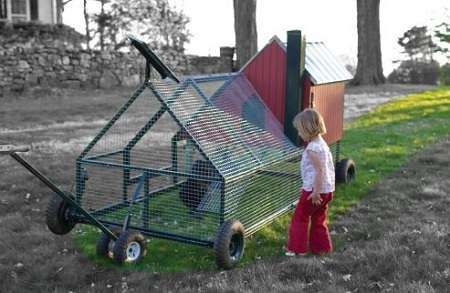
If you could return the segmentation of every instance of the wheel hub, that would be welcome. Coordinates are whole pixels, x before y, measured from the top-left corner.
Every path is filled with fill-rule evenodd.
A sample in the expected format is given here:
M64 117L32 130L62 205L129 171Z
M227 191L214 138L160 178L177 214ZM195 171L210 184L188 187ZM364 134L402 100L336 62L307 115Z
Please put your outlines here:
M355 177L355 171L354 167L350 167L347 171L347 181L349 181L349 182L353 180Z
M141 247L139 243L135 241L133 241L128 244L126 252L127 256L127 261L131 262L135 261L140 257L141 251Z
M234 260L235 258L236 250L236 246L234 242L232 241L231 241L229 246L229 250L231 258Z
M240 235L236 234L232 236L229 246L229 250L230 258L234 261L238 259L239 259L241 253L242 243L243 245Z

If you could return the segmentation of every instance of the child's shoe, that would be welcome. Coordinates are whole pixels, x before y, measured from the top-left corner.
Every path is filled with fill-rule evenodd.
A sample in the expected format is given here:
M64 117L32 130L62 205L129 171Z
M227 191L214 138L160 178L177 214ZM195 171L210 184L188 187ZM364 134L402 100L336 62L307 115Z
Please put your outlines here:
M288 246L283 246L283 250L285 251L285 256L291 257L298 256L305 256L308 254L306 253L296 253L292 251L291 251L286 247Z
M291 257L298 256L305 256L308 254L306 253L297 253L290 251L286 251L285 254L285 256Z
M285 254L285 256L289 257L293 257L296 256L296 253L290 251L286 251Z

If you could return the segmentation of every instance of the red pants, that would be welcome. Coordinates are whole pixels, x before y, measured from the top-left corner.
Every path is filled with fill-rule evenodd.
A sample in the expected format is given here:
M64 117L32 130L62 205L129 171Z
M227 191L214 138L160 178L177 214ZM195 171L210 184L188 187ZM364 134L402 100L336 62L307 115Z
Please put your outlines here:
M311 192L302 190L300 199L292 218L289 230L289 237L287 247L289 251L297 253L304 253L308 252L308 235L309 237L309 247L312 253L317 254L332 252L332 245L327 225L327 215L328 203L333 199L333 193L321 194L322 202L320 205L313 205L311 199L307 200L307 199Z

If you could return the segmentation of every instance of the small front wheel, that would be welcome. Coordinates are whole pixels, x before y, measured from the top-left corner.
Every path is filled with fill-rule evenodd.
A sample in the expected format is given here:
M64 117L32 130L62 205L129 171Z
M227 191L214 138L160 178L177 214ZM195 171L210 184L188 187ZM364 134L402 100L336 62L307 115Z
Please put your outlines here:
M238 264L242 257L244 253L245 240L244 237L244 227L239 221L235 220L229 220L222 224L218 232L214 245L214 249L216 257L216 262L219 268L230 269L234 267Z
M120 264L127 263L136 263L140 261L146 254L146 246L145 239L143 235L139 233L130 231L125 231L120 234L119 238L115 241L113 249L113 258L116 262Z
M339 161L336 166L336 182L340 183L344 183L347 184L351 182L355 179L356 175L356 167L354 161L351 159L347 158Z
M115 242L109 235L103 232L102 232L97 242L96 247L96 252L98 256L102 257L106 257L112 259L113 257L113 250ZM115 231L111 231L117 235L119 235L119 233L115 233Z
M47 207L46 216L46 223L51 232L58 235L63 235L68 233L72 230L75 225L75 223L69 218L70 206L65 200L56 194L53 194L50 199Z

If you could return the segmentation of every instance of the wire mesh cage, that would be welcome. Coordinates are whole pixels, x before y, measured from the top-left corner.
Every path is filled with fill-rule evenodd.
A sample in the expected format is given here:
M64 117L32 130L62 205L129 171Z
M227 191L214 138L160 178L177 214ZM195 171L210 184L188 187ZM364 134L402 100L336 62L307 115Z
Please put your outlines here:
M233 74L202 78L189 78L180 83L152 80L139 89L85 150L77 160L76 201L102 222L109 225L123 226L124 218L129 217L129 228L166 238L207 245L213 245L220 226L227 220L237 219L245 226L245 235L249 235L291 206L297 199L300 181L298 166L299 151L284 135L281 126L243 75Z

